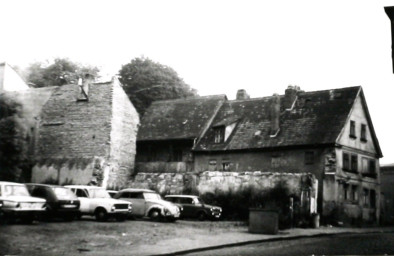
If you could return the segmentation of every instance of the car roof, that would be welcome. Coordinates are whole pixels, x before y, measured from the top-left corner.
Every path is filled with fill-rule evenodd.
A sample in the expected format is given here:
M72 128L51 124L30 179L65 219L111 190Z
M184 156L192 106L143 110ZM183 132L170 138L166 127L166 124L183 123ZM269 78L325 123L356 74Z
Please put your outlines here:
M123 191L132 192L145 192L156 193L155 191L147 189L143 189L131 188L128 188L120 190L120 192L125 192Z
M4 181L0 181L0 185L25 185L21 183L12 182Z
M113 192L117 193L119 191L113 190L105 190L109 192Z
M57 187L64 188L64 186L59 185L47 184L31 183L25 183L25 185L30 186L38 186L53 187Z
M187 198L195 198L199 196L194 195L167 195L164 197L172 197Z
M103 188L101 187L96 186L84 185L67 185L64 187L73 188L87 189L94 188Z

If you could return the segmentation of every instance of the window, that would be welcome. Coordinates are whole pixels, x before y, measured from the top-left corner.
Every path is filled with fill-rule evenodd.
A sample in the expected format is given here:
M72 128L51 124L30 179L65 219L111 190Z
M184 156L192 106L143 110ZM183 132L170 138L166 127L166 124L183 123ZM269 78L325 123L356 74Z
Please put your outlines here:
M365 124L361 124L361 141L365 142L367 141L366 132L366 126Z
M224 133L225 131L223 126L219 126L221 127L218 127L214 129L215 133L215 143L220 143L224 142Z
M349 136L352 138L356 138L356 134L355 129L356 131L355 126L355 121L352 121L351 119L350 124L350 132Z
M226 161L222 162L222 170L224 171L228 171L230 168L230 162L229 161Z
M129 194L129 198L140 199L144 199L143 193L141 192L132 192Z
M212 171L216 170L216 160L209 160L209 171Z
M352 187L352 191L351 194L352 192L351 199L353 201L358 201L358 187L359 186L355 185L350 186Z
M369 200L368 195L369 195L368 191L369 193L368 189L363 189L363 204L364 206L368 206Z
M304 162L305 160L305 165L309 165L314 164L314 152L312 151L306 151L305 153L305 157Z
M372 174L376 174L376 167L375 160L369 160L369 166L368 170L369 168L369 173Z
M350 200L350 188L349 184L343 184L344 188L343 186L344 190L344 200Z
M370 190L369 193L370 191L369 196L370 200L369 204L370 202L370 207L372 208L376 208L376 194L375 190Z
M77 197L88 197L85 191L81 189L77 189L76 192Z
M358 166L358 156L356 155L351 155L351 171L353 172L357 172Z
M349 154L347 153L343 153L343 167L342 165L343 170L349 170L350 168Z

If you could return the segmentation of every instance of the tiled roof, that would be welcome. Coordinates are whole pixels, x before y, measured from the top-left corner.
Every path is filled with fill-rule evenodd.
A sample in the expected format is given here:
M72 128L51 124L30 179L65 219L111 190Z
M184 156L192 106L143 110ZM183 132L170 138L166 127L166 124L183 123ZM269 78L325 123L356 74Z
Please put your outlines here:
M149 140L189 139L194 139L198 137L207 126L217 110L226 99L226 95L212 95L214 96L196 97L181 99L158 101L152 103L142 118L138 136L138 141Z
M195 151L212 151L254 149L259 149L286 146L315 145L335 143L346 121L355 100L362 87L341 88L341 89L307 92L301 91L297 93L298 98L292 110L283 110L284 95L280 96L281 107L280 118L280 132L274 137L270 136L271 119L270 117L271 101L273 97L269 97L241 100L234 100L225 102L217 114L212 123L214 125L227 123L231 120L238 120L236 126L228 139L224 143L214 144L214 128L209 128L194 148Z

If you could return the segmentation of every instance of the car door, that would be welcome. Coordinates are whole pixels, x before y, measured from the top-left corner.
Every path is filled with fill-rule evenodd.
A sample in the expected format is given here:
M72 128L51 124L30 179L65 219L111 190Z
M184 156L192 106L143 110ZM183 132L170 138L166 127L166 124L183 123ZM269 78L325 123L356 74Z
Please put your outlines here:
M144 216L145 214L145 201L143 198L142 192L138 192L122 191L124 192L120 192L119 195L116 196L116 200L117 199L128 201L132 203L132 215L135 216Z
M84 189L76 188L78 189L72 189L73 191L76 195L80 201L80 209L79 207L80 212L85 213L90 213L90 201L91 201L88 197L88 192Z
M193 203L193 199L191 198L178 198L178 199L180 203L183 207L183 216L188 217L193 217L195 216L197 212L196 210L197 210L194 204Z

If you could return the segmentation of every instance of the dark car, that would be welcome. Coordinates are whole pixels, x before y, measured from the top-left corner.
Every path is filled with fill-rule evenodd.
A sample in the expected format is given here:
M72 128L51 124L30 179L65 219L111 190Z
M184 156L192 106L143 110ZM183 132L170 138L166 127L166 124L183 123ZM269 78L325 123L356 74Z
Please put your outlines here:
M46 199L46 212L45 217L50 218L62 218L65 220L70 221L77 217L79 213L80 201L72 191L68 188L62 186L41 184L26 184L30 194L35 197Z
M181 205L183 209L181 217L184 218L196 218L202 221L206 219L210 219L212 220L220 218L222 211L221 207L209 205L204 203L202 199L197 196L189 195L165 195L165 200Z

